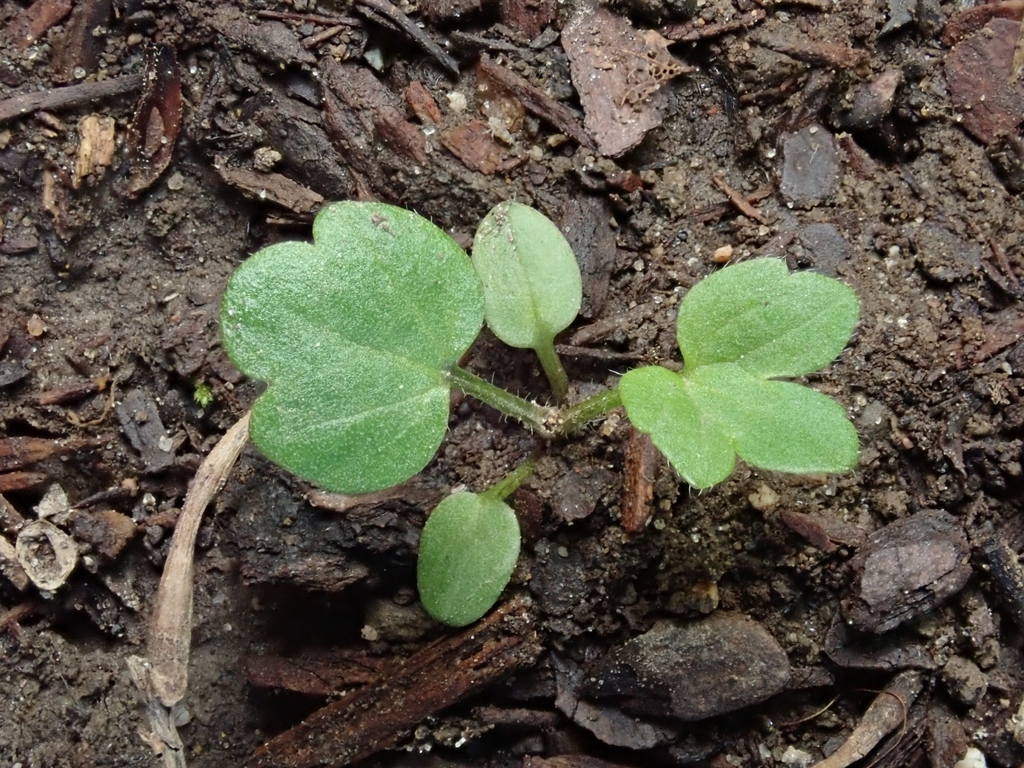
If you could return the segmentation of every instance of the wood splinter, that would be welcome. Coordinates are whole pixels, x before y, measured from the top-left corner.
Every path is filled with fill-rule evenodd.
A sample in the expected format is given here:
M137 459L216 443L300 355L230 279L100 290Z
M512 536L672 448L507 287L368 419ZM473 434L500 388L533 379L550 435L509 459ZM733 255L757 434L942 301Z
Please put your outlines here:
M533 664L541 652L530 599L516 596L479 622L457 635L442 638L382 672L377 683L371 683L319 710L297 726L279 735L258 749L245 764L245 768L310 768L323 765L350 765L379 751L397 746L423 720L480 691L517 668Z

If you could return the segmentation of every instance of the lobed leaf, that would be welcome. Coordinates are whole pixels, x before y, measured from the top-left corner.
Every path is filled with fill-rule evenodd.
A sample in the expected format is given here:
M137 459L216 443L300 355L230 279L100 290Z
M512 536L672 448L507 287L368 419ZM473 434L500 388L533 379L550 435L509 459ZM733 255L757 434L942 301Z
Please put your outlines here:
M481 222L474 238L472 260L483 284L486 322L497 337L510 346L521 348L536 348L550 344L556 334L568 327L578 314L582 297L581 275L571 247L556 226L543 214L523 204L507 201L496 205Z
M270 385L253 407L250 428L253 441L266 456L287 469L337 492L354 493L387 488L421 471L437 449L447 428L449 391L445 370L455 363L478 335L483 319L482 289L466 253L446 234L418 214L380 203L344 202L324 207L313 224L314 243L284 242L261 250L237 268L226 289L221 312L221 333L230 358L248 375Z
M653 441L688 483L699 489L726 479L733 470L736 454L754 466L769 470L801 473L846 471L855 467L859 447L857 434L841 405L812 389L773 377L803 375L828 363L843 349L855 327L860 302L849 286L814 273L789 274L783 261L763 259L728 267L691 288L680 307L677 332L685 364L681 375L656 366L629 371L620 382L621 397L630 419L638 429L651 434Z
M429 614L438 620L453 626L464 626L482 617L494 604L508 583L518 558L520 546L520 532L517 519L512 509L502 501L469 492L454 493L441 502L428 518L421 536L417 568L417 582L422 604Z
M755 375L767 378L800 376L819 369L835 358L847 344L854 330L859 312L859 299L851 288L836 280L811 272L789 273L784 261L766 258L747 261L723 269L695 285L680 304L677 329L678 343L688 367L733 361Z

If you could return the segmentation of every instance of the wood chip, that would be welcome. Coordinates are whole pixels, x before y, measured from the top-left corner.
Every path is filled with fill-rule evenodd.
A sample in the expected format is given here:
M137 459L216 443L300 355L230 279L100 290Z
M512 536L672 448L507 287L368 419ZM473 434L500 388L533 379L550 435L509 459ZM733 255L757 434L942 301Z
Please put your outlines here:
M481 55L477 65L477 75L488 80L517 99L527 111L548 122L561 132L587 148L595 148L594 143L581 124L579 115L568 107L548 97L544 92L516 73L486 55Z
M649 434L643 433L631 426L629 439L626 446L624 463L625 473L622 503L622 526L628 533L638 533L644 530L650 521L652 512L653 488L657 468L658 454Z
M0 124L41 110L59 110L138 90L143 85L144 79L143 75L128 75L117 78L96 82L87 82L75 85L21 94L0 101Z
M79 189L84 178L111 166L116 148L115 139L115 121L111 116L87 115L79 121L77 128L79 142L74 169L72 185L74 189Z
M325 202L324 197L282 174L274 173L260 173L249 169L230 167L219 161L214 166L219 176L227 183L243 192L246 196L256 200L273 202L298 214L309 214L319 209Z
M505 158L504 148L493 139L488 124L480 120L474 119L442 134L441 143L467 167L487 175L494 174L502 164Z
M478 692L515 670L533 664L541 652L530 600L518 597L502 605L481 621L457 635L442 638L406 659L397 661L379 677L379 684L369 684L318 711L297 726L279 735L259 748L245 764L246 768L303 768L327 764L350 765L382 750L394 747L425 719Z
M101 442L87 439L53 440L49 439L28 437L13 437L0 439L0 473L24 467L48 458L64 455L87 448L95 447Z
M5 31L7 37L15 42L19 51L23 51L29 46L33 44L53 26L59 23L71 12L73 5L72 0L38 0L20 14L10 23Z

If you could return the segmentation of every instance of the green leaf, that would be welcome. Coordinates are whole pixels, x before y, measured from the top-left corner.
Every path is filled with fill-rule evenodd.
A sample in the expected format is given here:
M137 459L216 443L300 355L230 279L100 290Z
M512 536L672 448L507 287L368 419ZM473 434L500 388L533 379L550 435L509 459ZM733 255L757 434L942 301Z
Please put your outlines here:
M857 434L841 405L812 389L774 377L802 375L827 364L843 349L855 327L860 303L855 293L840 282L812 273L789 274L783 262L764 258L729 267L693 287L680 306L677 332L686 367L680 375L655 366L629 371L620 382L620 393L629 418L639 430L647 433L686 481L696 488L707 487L726 479L733 470L736 454L754 466L769 470L800 473L848 471L855 466L859 447Z
M854 291L839 281L811 272L789 273L784 261L775 259L756 259L725 268L695 285L687 294L679 309L677 336L687 367L733 361L759 377L800 376L819 369L835 358L847 344L856 324L859 312L859 301Z
M705 488L722 481L730 475L734 469L736 452L729 435L711 415L702 411L682 376L657 366L648 366L628 371L620 381L619 390L630 421L640 431L651 435L654 443L689 484L696 488Z
M578 314L582 295L581 276L572 249L556 226L543 214L523 204L507 201L496 205L480 223L474 239L472 259L483 284L486 322L497 337L510 346L521 348L534 348L550 345L555 335L569 326Z
M417 568L417 581L422 603L427 612L436 619L452 626L464 626L482 617L494 604L508 583L519 555L520 533L517 519L512 509L502 501L484 495L463 492L453 494L440 503L427 520L421 536Z
M314 243L285 242L263 249L242 264L231 278L223 302L220 325L227 353L243 372L270 385L253 407L249 431L256 446L274 462L333 491L356 493L389 487L417 473L428 463L443 438L448 420L449 386L445 372L473 342L482 326L483 306L481 286L467 256L449 236L418 214L379 203L343 202L324 207L313 224Z

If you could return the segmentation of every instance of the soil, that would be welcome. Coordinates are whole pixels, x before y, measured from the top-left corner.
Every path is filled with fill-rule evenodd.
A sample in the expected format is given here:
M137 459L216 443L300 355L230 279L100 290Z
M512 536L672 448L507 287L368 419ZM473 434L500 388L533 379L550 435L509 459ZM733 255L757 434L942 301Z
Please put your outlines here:
M477 221L498 201L515 198L545 211L572 239L586 279L582 317L559 339L577 398L600 390L636 364L680 365L673 314L686 289L727 261L768 255L845 280L864 302L855 338L835 363L804 381L846 405L863 443L857 470L842 476L780 476L741 465L727 482L697 495L657 459L651 506L635 517L642 480L625 480L631 429L620 411L547 451L536 474L512 499L524 531L523 558L474 658L488 674L460 672L474 637L432 623L415 603L415 553L421 524L435 501L455 485L482 491L543 442L473 399L455 397L447 439L424 474L386 498L338 501L277 468L248 447L198 533L191 660L181 737L190 766L347 764L353 754L379 765L595 766L602 765L808 766L835 752L859 726L878 731L870 764L953 767L972 746L997 767L1024 762L1020 723L1024 579L1020 577L1024 341L1020 118L1024 87L1009 76L1021 9L1012 3L867 3L633 0L598 11L570 4L432 0L395 7L385 2L196 3L156 0L37 1L0 7L0 471L0 532L12 543L47 497L57 528L72 538L78 566L61 587L43 591L3 569L0 579L0 764L32 767L157 764L125 659L145 652L147 623L179 506L203 457L260 393L222 354L216 323L218 300L235 265L267 243L308 236L311 215L325 200L378 199L420 211L468 247ZM463 364L505 387L543 401L550 396L532 353L508 350L484 332ZM303 736L270 757L258 747L338 699L335 736ZM26 93L40 101L11 113L9 100Z

